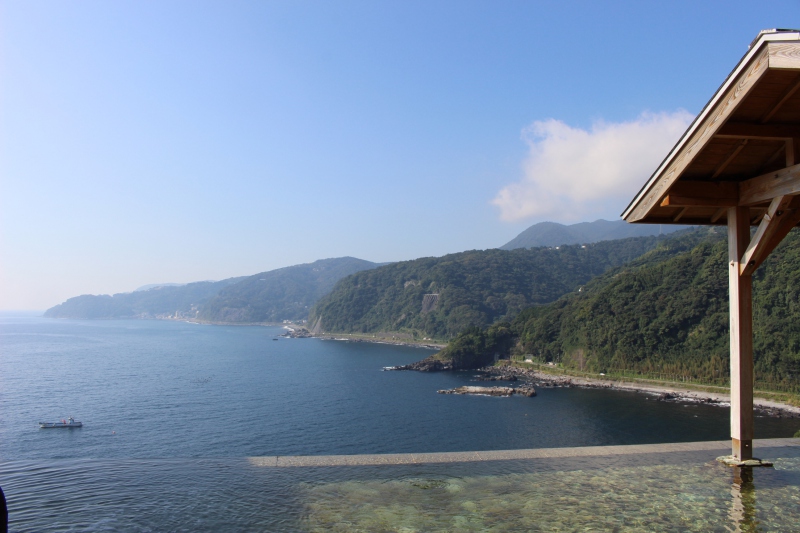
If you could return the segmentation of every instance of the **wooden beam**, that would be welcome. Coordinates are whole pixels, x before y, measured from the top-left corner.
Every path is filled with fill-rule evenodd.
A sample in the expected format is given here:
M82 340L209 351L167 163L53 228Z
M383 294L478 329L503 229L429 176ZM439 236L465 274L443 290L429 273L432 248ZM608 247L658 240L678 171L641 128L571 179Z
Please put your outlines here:
M738 183L732 182L704 182L696 181L678 182L673 186L659 203L660 207L717 207L752 206L772 201L775 197L800 195L800 163ZM793 147L788 142L785 148L787 161L794 160Z
M750 179L739 184L739 205L743 206L747 206L770 201L778 196L793 195L800 194L800 165L793 165L778 171L772 172Z
M673 194L668 194L662 201L660 207L732 207L738 205L738 200L730 198L696 197L679 196Z
M800 127L793 124L770 124L743 122L728 122L722 126L714 136L716 138L764 139L769 140L782 140L788 138L800 137Z
M727 212L727 208L720 208L715 212L710 221L713 224L717 222L721 217L721 216Z
M672 206L679 207L729 207L738 205L739 188L737 183L729 182L685 182L679 181L669 190L667 195L662 200L659 206L666 207Z
M739 183L731 182L686 181L679 181L673 185L667 193L667 196L683 197L717 199L723 199L733 202L735 206L739 196Z
M800 70L800 54L797 49L800 49L800 43L794 42L771 42L767 44L769 56L769 68L773 69Z
M728 209L729 278L730 320L731 424L732 454L740 460L752 459L752 442L754 434L753 421L753 384L752 321L752 276L740 274L740 260L743 256L750 237L749 207L733 207Z
M751 269L748 262L747 271L754 272L782 241L788 234L800 221L800 197L794 196L791 200L789 207L780 218L778 226L769 238L761 244L759 248L760 261L757 260Z
M778 230L793 198L789 196L781 196L773 199L767 211L764 215L755 233L747 247L740 261L740 273L743 275L751 275L766 258L771 250L767 250L766 246L771 240L773 236Z

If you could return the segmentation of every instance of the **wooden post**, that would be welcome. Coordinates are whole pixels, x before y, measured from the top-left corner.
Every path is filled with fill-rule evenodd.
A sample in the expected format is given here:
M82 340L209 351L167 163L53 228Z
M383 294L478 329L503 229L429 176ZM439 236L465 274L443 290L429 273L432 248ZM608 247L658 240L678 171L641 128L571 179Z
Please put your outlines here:
M753 419L753 392L754 380L752 326L752 278L750 274L741 274L740 263L750 241L750 232L749 209L745 207L733 207L728 209L729 285L730 313L730 361L731 383L731 422L732 454L739 460L752 459L752 442L754 434Z

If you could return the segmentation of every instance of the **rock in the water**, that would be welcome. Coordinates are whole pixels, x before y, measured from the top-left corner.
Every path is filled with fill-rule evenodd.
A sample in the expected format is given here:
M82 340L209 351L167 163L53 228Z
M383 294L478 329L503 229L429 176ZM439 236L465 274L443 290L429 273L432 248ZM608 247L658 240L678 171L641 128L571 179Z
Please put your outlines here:
M408 370L425 371L429 372L434 371L438 371L453 370L451 362L442 362L432 356L422 360L408 365L393 367L392 370Z
M454 389L440 390L437 393L444 394L466 394L477 395L500 396L512 396L514 389L510 387L490 387L468 386L462 386Z
M537 395L536 391L534 387L530 385L521 385L515 389L515 393L528 397L533 397Z
M519 394L528 397L536 396L536 392L533 386L527 385L523 385L517 388L496 386L494 387L468 386L458 387L453 389L439 390L438 393L443 394L460 394L477 395L500 396L507 397L513 394Z

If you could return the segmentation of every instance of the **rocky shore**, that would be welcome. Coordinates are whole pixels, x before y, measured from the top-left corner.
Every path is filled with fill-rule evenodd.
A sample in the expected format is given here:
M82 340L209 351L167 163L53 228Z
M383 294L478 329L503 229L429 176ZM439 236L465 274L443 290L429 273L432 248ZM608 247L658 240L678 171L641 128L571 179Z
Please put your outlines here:
M303 327L304 328L289 329L284 333L279 336L287 338L310 338L314 336L309 330Z
M459 389L492 389L533 390L535 396L535 387L544 388L567 387L596 388L631 391L651 395L655 401L662 401L688 403L700 403L725 407L730 406L730 395L722 393L712 393L682 389L672 386L567 376L549 374L528 368L523 368L506 364L498 366L489 366L477 369L473 381L486 382L523 382L517 387L463 387L439 392L445 394L489 394L485 392L463 392ZM800 418L800 408L778 402L756 398L753 403L757 415L781 418ZM385 368L385 370L410 370L426 372L456 370L450 362L443 362L432 356L412 364ZM495 393L489 395L510 395Z
M524 381L541 388L556 387L567 387L598 388L629 391L647 394L657 401L666 401L688 403L701 403L726 407L730 405L730 395L680 389L675 387L628 382L586 378L547 374L535 370L505 365L485 367L477 370L478 374L474 379L478 381ZM758 415L782 418L800 418L800 408L772 401L755 398L754 403L754 409Z
M338 334L314 333L306 328L292 324L285 333L279 336L289 338L318 338L324 340L331 340L348 342L382 344L388 344L402 346L440 350L444 345L429 343L413 342L406 340L399 340L394 338L380 337L363 337L353 334L340 333Z

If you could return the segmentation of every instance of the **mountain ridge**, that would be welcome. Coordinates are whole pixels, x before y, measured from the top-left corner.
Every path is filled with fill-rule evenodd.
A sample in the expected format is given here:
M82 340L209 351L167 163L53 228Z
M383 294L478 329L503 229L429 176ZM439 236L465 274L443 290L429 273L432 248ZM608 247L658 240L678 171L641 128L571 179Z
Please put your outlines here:
M625 238L664 235L689 228L691 226L630 224L622 220L611 221L599 219L592 222L583 222L570 225L547 221L534 224L522 232L513 239L499 248L505 250L546 246L550 247L575 244L586 244Z
M248 276L237 277L215 282L205 281L182 284L154 284L145 290L109 295L83 295L74 297L45 311L44 316L52 318L103 319L128 318L161 318L203 320L211 322L244 323L274 322L303 319L303 313L298 313L298 309L307 309L315 303L323 291L329 290L339 278L367 268L373 268L379 264L350 257L317 260L312 263L289 266ZM272 296L268 301L254 302L249 300L257 294ZM226 310L227 315L221 317L212 311L220 308ZM259 284L262 279L267 281L257 291L253 290L253 283ZM315 269L328 275L309 275ZM212 310L204 311L206 305L210 305Z

